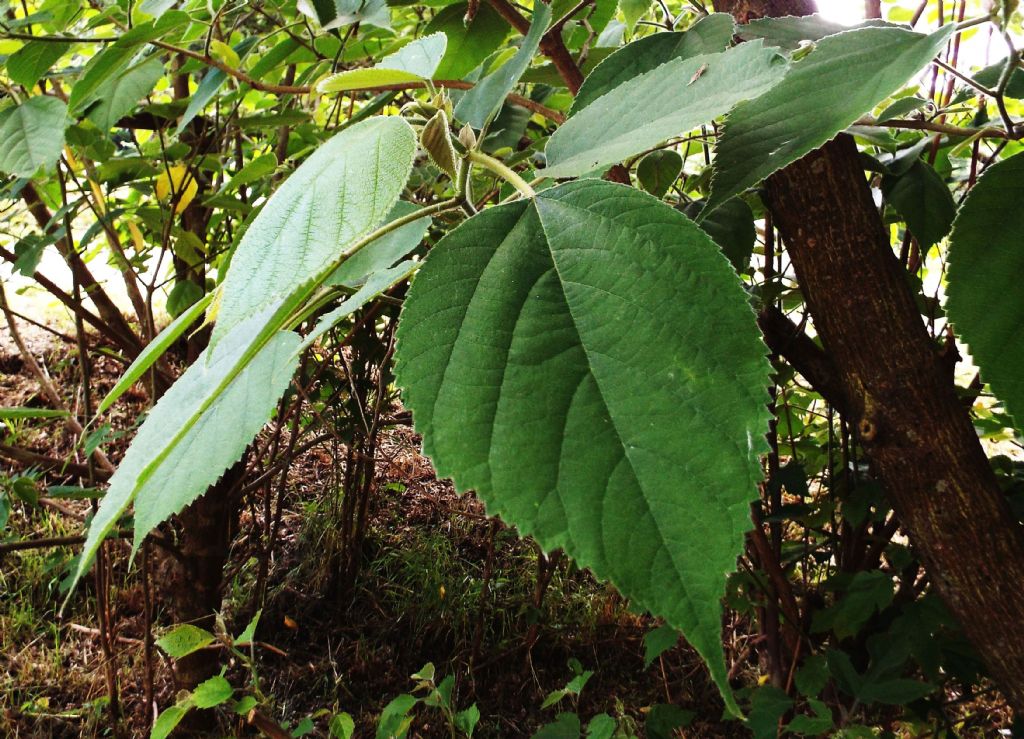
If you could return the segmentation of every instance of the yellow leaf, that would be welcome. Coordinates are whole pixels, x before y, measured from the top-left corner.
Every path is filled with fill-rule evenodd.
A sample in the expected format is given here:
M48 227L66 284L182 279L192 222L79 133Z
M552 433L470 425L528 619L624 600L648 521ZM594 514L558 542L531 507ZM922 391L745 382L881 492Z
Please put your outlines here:
M240 58L233 48L224 42L215 39L210 41L210 49L212 56L227 65L237 69L240 65Z
M106 210L105 205L105 199L101 189L98 184L93 180L89 178L89 184L95 199L95 204L96 208L101 215L105 214Z
M131 236L134 245L137 252L143 252L145 248L145 244L143 236L137 225L132 221L128 221L127 226Z
M176 199L175 213L181 213L191 202L199 190L195 180L184 165L173 165L160 174L156 179L155 187L157 196L159 200Z

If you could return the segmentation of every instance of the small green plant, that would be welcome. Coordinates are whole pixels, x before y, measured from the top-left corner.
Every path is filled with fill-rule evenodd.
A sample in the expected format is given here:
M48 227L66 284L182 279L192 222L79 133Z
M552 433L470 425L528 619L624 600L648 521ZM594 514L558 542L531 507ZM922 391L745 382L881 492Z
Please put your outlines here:
M458 710L454 700L455 678L451 675L445 677L438 682L435 681L435 668L432 663L428 663L410 678L417 682L411 694L402 694L391 700L383 710L379 720L376 735L377 739L400 739L406 736L413 722L412 710L418 705L436 709L444 721L452 738L460 736L472 737L480 718L480 713L475 703L462 710Z

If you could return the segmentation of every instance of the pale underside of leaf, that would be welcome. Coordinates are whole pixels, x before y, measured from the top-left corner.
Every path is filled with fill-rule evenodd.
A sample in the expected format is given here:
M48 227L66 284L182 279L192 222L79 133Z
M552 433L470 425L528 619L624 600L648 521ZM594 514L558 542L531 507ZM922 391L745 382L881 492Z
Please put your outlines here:
M542 192L533 203L514 203L479 214L436 246L412 286L399 328L397 378L439 475L452 476L459 490L475 489L491 510L551 550L560 547L640 604L684 631L709 664L714 678L735 710L725 677L720 636L720 599L749 525L749 503L755 497L767 419L768 367L746 297L735 274L709 238L680 213L635 190L601 182L583 181Z
M224 293L211 343L216 343L225 333L249 315L289 293L314 276L349 245L379 224L389 214L410 173L415 150L415 137L410 126L398 117L377 117L352 126L325 143L297 169L275 193L249 227L233 257L224 285Z
M412 72L384 67L369 68L348 70L329 76L317 85L317 90L322 93L350 91L375 88L390 85L414 83L423 81L423 76Z
M237 325L216 347L208 348L163 396L149 414L110 481L109 489L91 522L75 576L75 582L88 570L98 546L134 500L135 504L135 549L155 526L205 492L241 454L269 418L275 404L287 386L297 366L299 337L288 331L276 332L248 363L243 360L261 330L271 321L280 306L275 305Z
M623 84L599 98L567 121L551 138L546 149L548 164L544 174L557 178L583 175L603 166L618 162L724 114L739 102L758 96L777 84L786 73L787 62L776 50L764 47L758 42L750 42L720 53L672 60Z
M404 71L426 78L432 77L444 56L447 46L447 36L442 32L435 32L410 42L394 53L383 58L378 66L389 69Z
M953 28L949 26L928 36L897 27L866 27L822 38L807 56L795 63L782 82L756 99L741 103L730 113L716 147L714 176L706 213L748 188L830 140L899 89L943 47Z

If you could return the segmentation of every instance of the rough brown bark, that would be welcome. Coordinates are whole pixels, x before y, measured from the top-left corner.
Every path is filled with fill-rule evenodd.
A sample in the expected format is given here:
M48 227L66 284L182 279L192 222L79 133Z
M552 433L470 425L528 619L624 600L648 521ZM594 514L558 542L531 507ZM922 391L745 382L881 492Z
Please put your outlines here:
M1012 516L972 425L920 316L904 269L896 259L874 202L852 139L843 135L769 178L766 199L786 246L815 324L837 370L863 448L937 590L982 657L990 673L1018 715L1024 715L1024 639L1019 628L1024 606L1024 527ZM741 17L812 12L814 5L804 0L719 0L717 7Z
M237 463L201 497L184 509L178 518L182 531L180 548L181 558L177 560L170 590L175 619L179 623L188 623L213 631L214 613L221 608L223 569L229 555L232 538L237 527L239 486L244 476L245 466L244 460ZM221 657L217 650L199 650L177 661L175 669L175 681L179 689L190 689L217 673Z

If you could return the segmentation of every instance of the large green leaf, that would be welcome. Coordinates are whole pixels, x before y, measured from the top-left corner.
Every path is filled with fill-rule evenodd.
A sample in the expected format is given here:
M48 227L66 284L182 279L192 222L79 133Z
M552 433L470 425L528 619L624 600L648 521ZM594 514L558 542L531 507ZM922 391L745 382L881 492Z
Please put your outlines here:
M759 95L778 83L786 73L787 62L776 50L763 47L760 42L750 42L720 53L672 60L619 86L596 100L571 118L551 137L546 149L548 166L543 172L550 177L566 177L583 175L605 165L613 164L691 129L729 111L736 103Z
M488 3L481 3L471 23L465 25L464 20L468 5L464 2L444 7L424 29L424 33L444 32L447 38L447 46L445 54L435 73L436 77L442 79L460 79L481 64L503 41L510 27Z
M141 98L153 90L158 80L163 76L164 68L162 59L158 56L153 56L135 65L123 73L111 78L98 88L94 96L99 102L89 110L87 117L102 130L107 131L114 127L120 118L131 111Z
M206 491L241 454L268 419L297 367L300 338L292 332L279 331L240 370L240 364L260 331L278 311L275 305L239 324L218 345L207 349L163 396L149 414L110 481L110 487L91 523L75 576L76 582L88 569L99 545L134 500L135 504L135 548L154 527Z
M233 256L224 285L224 292L212 340L217 341L232 327L313 277L348 245L374 228L392 209L408 177L415 152L415 136L407 123L396 117L376 117L347 128L317 149L284 183L250 225Z
M948 296L948 314L961 338L968 344L971 355L980 367L983 377L1013 416L1018 429L1024 429L1024 324L1024 305L1020 300L1020 276L1024 271L1024 251L1021 247L1024 228L1024 154L1017 154L990 167L970 192L955 221L951 238Z
M754 19L737 29L737 35L746 40L761 38L768 44L787 49L796 49L805 41L816 41L827 36L851 30L852 27L830 20L819 14L800 16L767 17ZM887 25L884 21L870 19L855 27L871 25Z
M407 298L398 331L397 378L439 475L451 477L460 491L475 489L490 509L550 550L561 546L581 564L684 632L705 659L732 709L720 639L721 596L749 526L749 505L762 474L757 455L765 449L769 368L746 295L736 275L712 241L689 219L643 192L606 182L585 180L545 190L535 198L485 210L451 233L431 251Z
M534 8L534 13L530 28L524 37L521 45L512 58L479 82L461 98L454 111L455 118L463 121L478 129L482 128L486 123L498 110L511 90L528 67L539 46L541 39L551 19L551 8L543 3L537 3Z
M68 122L66 105L60 99L49 96L35 96L16 106L0 111L0 166L0 172L20 177L30 177L42 166L51 167L60 156L64 143L64 130Z
M714 13L701 19L684 32L657 33L630 43L616 50L595 67L585 79L573 103L570 113L574 114L616 87L673 59L683 59L697 55L721 52L728 46L732 38L734 27L732 16L726 13Z
M928 36L895 27L866 27L822 38L813 51L794 65L782 82L756 99L741 103L731 113L716 147L715 170L707 212L830 140L900 88L942 48L953 29L951 25Z
M35 85L46 73L52 66L70 47L70 43L60 42L33 41L28 43L5 60L8 75L13 81L28 89Z

